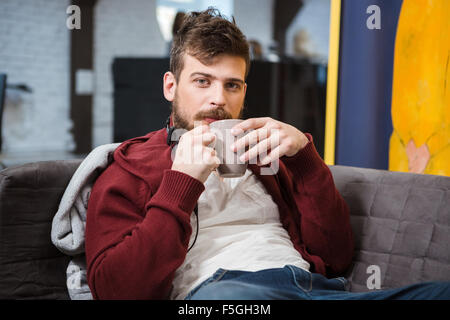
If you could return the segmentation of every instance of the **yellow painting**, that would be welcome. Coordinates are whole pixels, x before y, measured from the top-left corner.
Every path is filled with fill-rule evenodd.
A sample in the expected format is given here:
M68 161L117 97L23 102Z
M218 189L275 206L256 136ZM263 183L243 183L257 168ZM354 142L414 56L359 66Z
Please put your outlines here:
M449 64L450 48L450 0L404 0L398 24L395 48L392 100L392 110L393 132L390 139L389 170L450 176L450 68Z

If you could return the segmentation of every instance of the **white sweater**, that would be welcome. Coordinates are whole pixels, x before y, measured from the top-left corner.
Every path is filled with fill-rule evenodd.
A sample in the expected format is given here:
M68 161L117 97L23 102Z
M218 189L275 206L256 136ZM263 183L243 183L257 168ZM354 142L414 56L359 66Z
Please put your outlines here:
M205 190L200 197L198 202L199 230L196 243L188 253L185 260L176 272L171 295L171 299L184 299L187 294L198 285L209 277L219 268L231 270L256 271L271 268L281 268L288 264L296 266L309 271L309 263L303 259L298 251L294 247L287 232L280 223L278 208L259 180L248 169L243 177L223 179L214 173L210 175L205 183ZM191 224L193 229L189 246L193 243L196 232L196 217L192 213Z

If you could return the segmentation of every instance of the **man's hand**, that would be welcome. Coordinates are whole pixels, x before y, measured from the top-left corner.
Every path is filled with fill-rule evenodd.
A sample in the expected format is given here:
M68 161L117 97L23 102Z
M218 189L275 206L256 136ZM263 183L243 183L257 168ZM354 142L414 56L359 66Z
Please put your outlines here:
M285 155L288 156L293 156L300 150L305 147L308 142L307 136L296 128L292 126L265 116L264 118L254 118L248 119L234 126L231 132L235 135L241 134L242 132L253 129L252 131L234 143L230 148L235 152L250 145L252 147L241 156L241 161L249 161L259 156L258 165L265 165L270 163Z
M204 183L212 171L218 167L220 163L215 150L207 145L215 141L215 135L210 130L208 125L201 125L183 134L179 141L171 169L182 172Z

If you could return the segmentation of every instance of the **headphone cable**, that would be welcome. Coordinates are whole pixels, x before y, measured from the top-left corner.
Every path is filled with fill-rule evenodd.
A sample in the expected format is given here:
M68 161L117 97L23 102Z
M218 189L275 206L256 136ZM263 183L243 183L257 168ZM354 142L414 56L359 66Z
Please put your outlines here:
M187 252L189 252L192 248L194 245L197 239L199 229L199 225L198 210L198 206L197 203L195 208L194 211L196 218L196 234L194 240L192 244L188 250Z

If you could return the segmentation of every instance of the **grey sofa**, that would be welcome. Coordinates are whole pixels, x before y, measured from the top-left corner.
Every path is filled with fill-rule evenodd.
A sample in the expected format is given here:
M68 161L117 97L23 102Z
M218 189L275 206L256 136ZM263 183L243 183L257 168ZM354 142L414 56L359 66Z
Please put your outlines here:
M396 287L417 282L437 280L450 280L450 177L401 173L341 166L330 166L337 187L350 207L356 249L353 262L346 275L350 284L349 291L364 291L371 290L366 283L374 284L374 265L379 271L381 289ZM66 186L81 160L55 161L32 163L13 168L8 168L0 172L0 299L69 299L66 286L66 268L70 259L55 248L50 239L51 222Z

